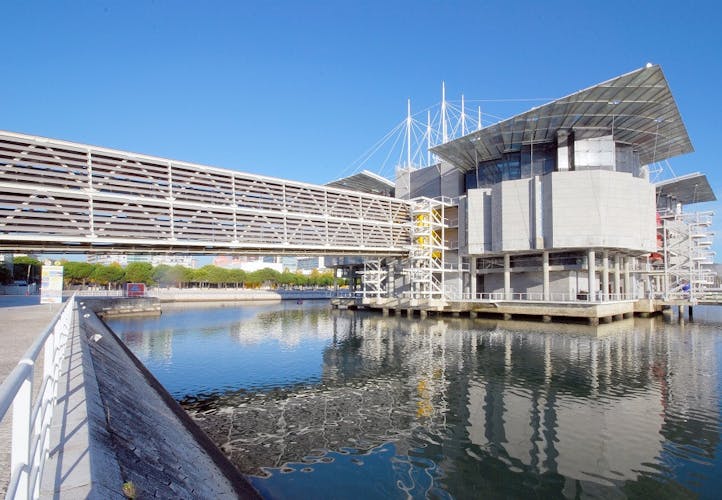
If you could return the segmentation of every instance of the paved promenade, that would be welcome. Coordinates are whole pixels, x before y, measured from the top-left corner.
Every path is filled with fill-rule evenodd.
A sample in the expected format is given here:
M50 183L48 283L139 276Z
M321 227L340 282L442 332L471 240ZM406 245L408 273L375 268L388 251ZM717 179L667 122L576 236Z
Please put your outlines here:
M39 295L25 296L0 295L0 380L4 381L7 376L17 364L21 357L34 341L44 330L61 307L59 304L41 304ZM11 409L7 416L0 425L0 494L4 495L9 479L10 459ZM39 384L37 379L33 390L39 390ZM42 376L42 369L36 370L36 374ZM38 366L42 368L42 354Z

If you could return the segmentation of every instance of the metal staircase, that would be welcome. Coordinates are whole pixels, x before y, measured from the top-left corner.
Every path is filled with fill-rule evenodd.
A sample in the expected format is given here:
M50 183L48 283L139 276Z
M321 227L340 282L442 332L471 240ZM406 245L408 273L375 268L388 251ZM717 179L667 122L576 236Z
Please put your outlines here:
M714 253L711 249L713 233L709 230L712 216L712 212L693 212L691 213L677 213L661 214L661 223L659 230L662 236L664 267L664 295L667 300L682 299L694 300L703 296L706 292L707 288L713 285L715 273L708 266L714 262Z

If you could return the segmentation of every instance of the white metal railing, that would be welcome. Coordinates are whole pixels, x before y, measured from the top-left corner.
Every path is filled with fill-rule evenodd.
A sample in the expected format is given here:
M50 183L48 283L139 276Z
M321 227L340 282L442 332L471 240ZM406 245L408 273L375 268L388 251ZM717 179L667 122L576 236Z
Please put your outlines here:
M6 497L22 499L39 497L40 481L46 460L49 454L51 421L56 402L58 383L66 343L72 327L75 296L72 296L65 304L42 334L37 338L2 384L0 388L0 422L4 419L8 411L12 407L11 460L11 475ZM34 402L32 397L36 360L42 350L44 354L41 387Z
M550 293L548 298L545 298L543 292L510 293L500 292L495 292L493 293L481 293L473 294L469 293L451 294L446 299L453 301L472 301L487 302L510 301L543 302L553 302L558 303L562 302L585 303L591 302L596 303L614 301L618 301L637 300L638 297L633 294L609 294L605 297L600 293L591 301L586 293L577 294L561 293Z

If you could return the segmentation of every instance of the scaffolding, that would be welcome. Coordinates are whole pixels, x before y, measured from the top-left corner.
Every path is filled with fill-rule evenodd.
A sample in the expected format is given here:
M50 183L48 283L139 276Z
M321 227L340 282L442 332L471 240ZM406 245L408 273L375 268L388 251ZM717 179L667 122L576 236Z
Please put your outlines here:
M363 265L363 270L359 273L362 277L362 288L361 295L365 298L384 298L388 297L388 272L385 267L383 259L365 259Z
M694 301L703 297L709 287L713 286L715 273L709 266L714 263L714 253L711 249L713 234L710 230L713 212L698 212L684 213L679 211L660 214L660 222L658 228L662 243L663 267L663 279L662 288L663 298L667 300L687 300Z
M445 232L446 224L444 211L448 203L442 200L425 198L412 199L411 214L412 221L411 232L412 243L409 251L408 266L403 272L409 278L410 290L404 293L411 299L437 299L442 300L446 297L444 292L445 270L444 262L445 256Z

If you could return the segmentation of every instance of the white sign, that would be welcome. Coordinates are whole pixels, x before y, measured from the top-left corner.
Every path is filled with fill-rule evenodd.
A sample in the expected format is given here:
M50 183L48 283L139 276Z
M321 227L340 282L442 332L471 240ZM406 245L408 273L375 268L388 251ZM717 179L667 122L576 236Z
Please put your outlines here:
M41 304L46 303L62 303L63 279L63 266L57 266L43 265L42 268L41 295Z

